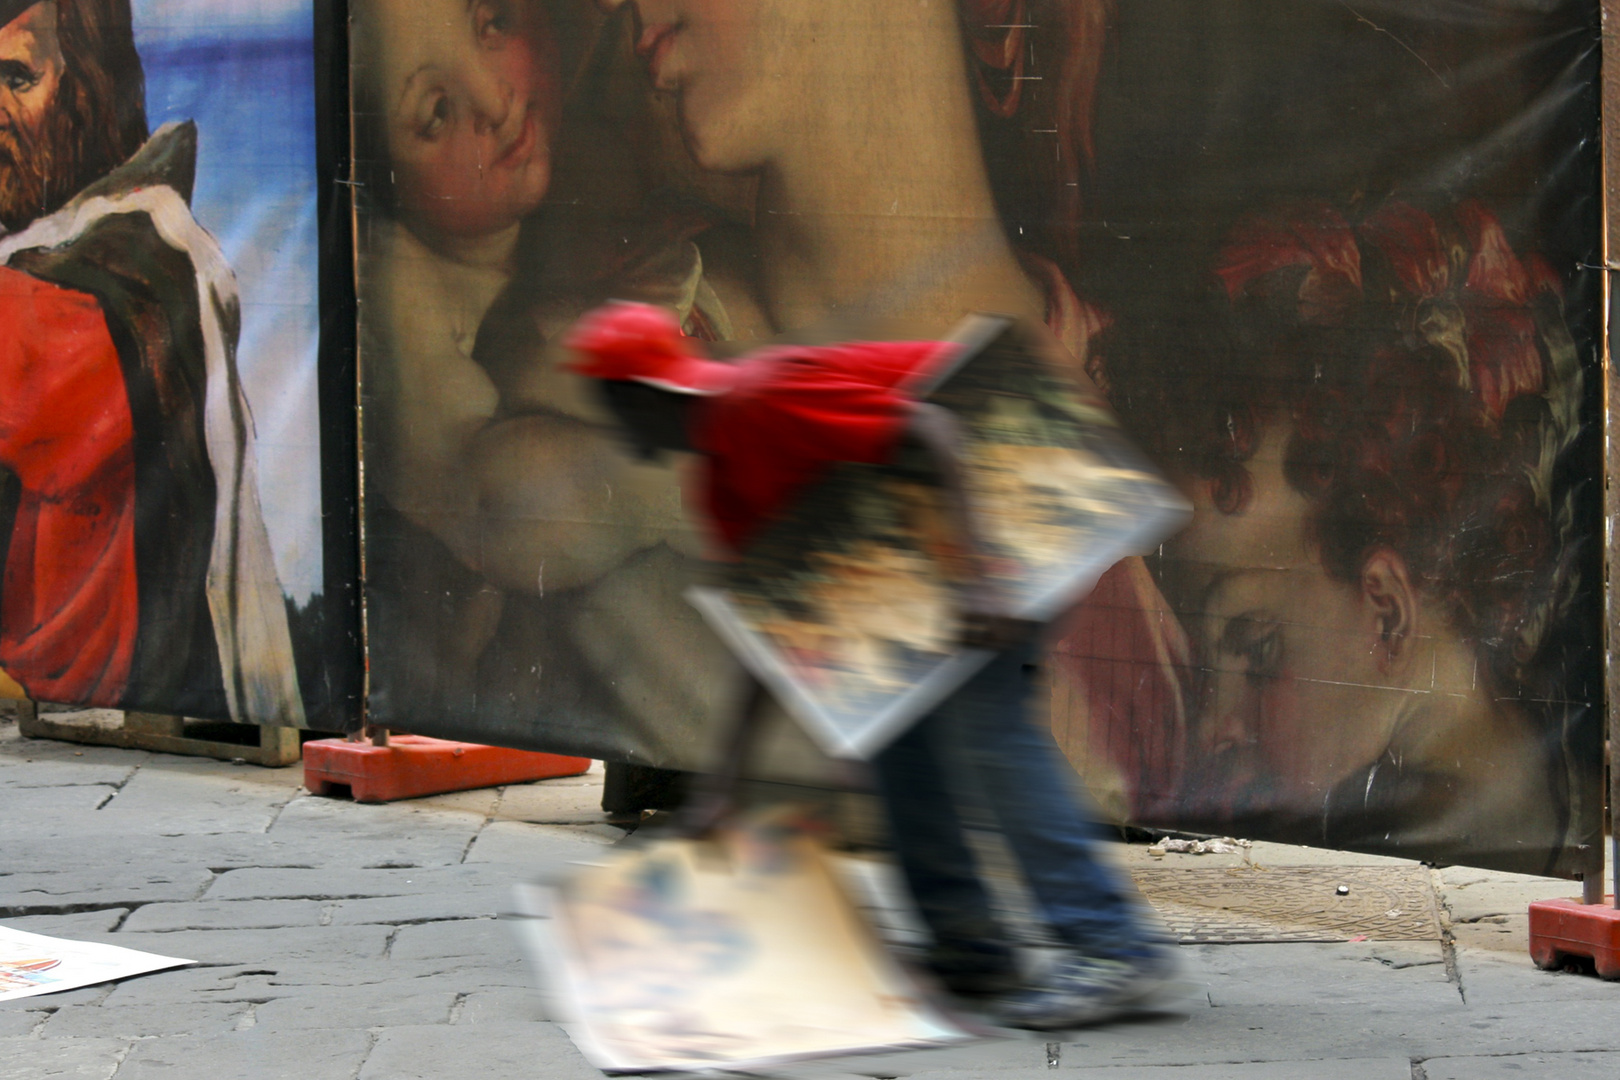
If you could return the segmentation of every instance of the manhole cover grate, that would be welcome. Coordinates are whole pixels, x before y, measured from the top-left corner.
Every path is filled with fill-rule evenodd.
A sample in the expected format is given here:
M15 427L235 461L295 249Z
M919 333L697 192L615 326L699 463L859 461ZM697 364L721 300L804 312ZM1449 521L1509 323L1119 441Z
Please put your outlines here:
M1146 868L1132 872L1142 891L1183 943L1332 942L1363 936L1373 940L1438 940L1440 929L1429 871L1420 867L1285 868L1267 869L1247 867L1226 869L1186 868ZM1347 895L1337 895L1340 885L1348 888Z

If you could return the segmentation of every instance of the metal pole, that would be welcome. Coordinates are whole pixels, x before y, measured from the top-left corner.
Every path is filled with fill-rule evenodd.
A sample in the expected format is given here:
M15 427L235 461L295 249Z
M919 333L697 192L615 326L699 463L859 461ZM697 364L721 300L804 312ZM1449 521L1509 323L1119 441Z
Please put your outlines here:
M1620 607L1615 595L1615 526L1620 510L1620 485L1615 478L1620 459L1613 412L1616 388L1610 334L1614 324L1612 274L1620 243L1620 185L1620 76L1620 0L1602 0L1601 113L1602 145L1601 161L1603 230L1601 239L1604 267L1603 281L1602 390L1604 449L1604 542L1605 632L1605 716L1610 777L1608 800L1612 868L1616 903L1620 907L1620 768L1615 768L1615 750L1620 747L1620 724L1614 719L1620 677L1615 664L1616 630ZM1603 904L1603 875L1600 868L1583 881L1583 900L1589 904ZM1596 848L1601 855L1603 847L1601 835Z

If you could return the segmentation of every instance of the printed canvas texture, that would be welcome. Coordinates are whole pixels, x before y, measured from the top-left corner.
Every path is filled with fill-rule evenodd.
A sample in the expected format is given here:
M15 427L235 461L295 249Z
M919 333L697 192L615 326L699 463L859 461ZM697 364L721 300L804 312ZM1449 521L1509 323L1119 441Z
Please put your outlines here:
M0 691L36 700L295 726L309 722L303 686L321 688L326 660L304 630L323 595L320 442L315 383L318 328L315 207L313 14L304 0L271 0L245 5L201 0L5 0L0 10L0 344L7 386L0 412Z
M901 6L843 0L357 0L351 11L371 715L401 728L672 767L695 767L740 687L736 664L683 596L705 573L706 536L687 509L682 462L646 463L627 452L597 398L564 368L558 340L580 314L609 297L664 303L719 357L769 342L939 338L971 311L1042 321L1068 350L1072 378L1092 388L1194 508L1190 525L1148 556L1118 561L1064 623L1043 664L1053 734L1099 801L1117 820L1527 870L1578 874L1596 851L1601 733L1596 110L1597 5L1593 1L1249 0L1195 6L1168 0L973 0Z

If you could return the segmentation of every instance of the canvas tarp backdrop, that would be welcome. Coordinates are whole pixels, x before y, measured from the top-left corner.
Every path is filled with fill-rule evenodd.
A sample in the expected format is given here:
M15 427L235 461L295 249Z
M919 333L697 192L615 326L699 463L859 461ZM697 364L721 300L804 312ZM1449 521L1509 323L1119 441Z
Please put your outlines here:
M329 590L328 531L354 544L354 522L328 510L355 502L352 455L329 486L323 453L343 455L352 445L352 406L335 418L337 441L323 446L318 381L323 276L330 282L332 246L322 253L318 221L317 40L331 37L308 0L271 0L246 6L209 0L10 0L0 6L11 89L0 158L0 257L9 383L0 435L0 544L5 566L0 611L0 685L10 697L266 724L341 728L357 711L360 664L353 559L340 559Z
M721 356L773 339L937 337L972 310L1042 318L1196 509L1190 527L1152 556L1119 563L1061 629L1044 669L1054 735L1107 812L1123 821L1562 874L1587 870L1601 835L1602 611L1597 110L1598 5L1590 0L1247 0L1208 6L1161 0L961 0L953 4L528 0L355 0L351 16L370 719L403 730L672 767L696 767L738 688L738 667L682 597L703 575L704 541L685 506L683 464L632 458L555 344L578 315L610 296L669 304ZM786 726L773 759L776 773L815 774L816 754Z

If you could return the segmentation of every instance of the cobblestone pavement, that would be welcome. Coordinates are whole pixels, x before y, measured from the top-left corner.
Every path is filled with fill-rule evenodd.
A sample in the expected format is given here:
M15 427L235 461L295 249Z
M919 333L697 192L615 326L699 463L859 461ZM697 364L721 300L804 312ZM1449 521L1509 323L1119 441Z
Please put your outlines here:
M300 788L302 772L19 738L15 724L0 723L0 920L10 927L194 958L199 965L112 984L0 1004L0 1080L249 1080L401 1080L467 1077L566 1080L598 1076L558 1028L544 1020L529 970L500 914L508 906L511 885L555 861L586 857L621 838L598 810L599 774L372 807L310 796ZM800 1064L772 1074L808 1078L905 1077L963 1080L1069 1075L1126 1080L1487 1080L1512 1077L1616 1080L1620 1066L1620 984L1534 970L1524 952L1524 915L1530 899L1572 894L1570 883L1456 869L1432 874L1443 930L1432 940L1187 946L1188 990L1172 1011L1064 1036L993 1039L962 1047ZM1259 844L1249 858L1262 866L1406 866L1414 864ZM1122 852L1134 866L1209 868L1243 862L1239 856L1150 856L1135 847Z

